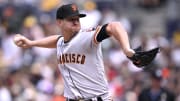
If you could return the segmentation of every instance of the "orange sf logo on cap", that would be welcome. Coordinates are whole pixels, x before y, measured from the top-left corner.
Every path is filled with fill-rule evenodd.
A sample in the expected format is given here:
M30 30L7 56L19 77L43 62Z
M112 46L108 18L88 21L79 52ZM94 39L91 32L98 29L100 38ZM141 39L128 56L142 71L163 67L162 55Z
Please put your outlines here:
M77 6L73 4L72 6L71 4L71 7L73 11L77 11Z

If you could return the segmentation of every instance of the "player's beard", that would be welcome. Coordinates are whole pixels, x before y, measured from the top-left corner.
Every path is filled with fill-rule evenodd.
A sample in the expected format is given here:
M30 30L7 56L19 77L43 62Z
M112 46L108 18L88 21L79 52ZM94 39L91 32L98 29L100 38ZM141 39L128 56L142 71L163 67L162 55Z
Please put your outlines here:
M73 30L72 33L72 37L76 36L79 31L80 30Z
M75 34L77 34L79 32L80 28L80 26L74 26L70 29L72 29L72 33Z
M71 33L70 38L71 36L70 40L71 39L77 35L80 29L81 28L76 27L72 27L71 29Z
M68 26L68 28L64 28L63 26L64 30L62 30L63 32L61 33L64 33L64 37L65 37L69 40L71 40L74 36L78 35L77 34L80 30L80 26L75 25L73 26Z

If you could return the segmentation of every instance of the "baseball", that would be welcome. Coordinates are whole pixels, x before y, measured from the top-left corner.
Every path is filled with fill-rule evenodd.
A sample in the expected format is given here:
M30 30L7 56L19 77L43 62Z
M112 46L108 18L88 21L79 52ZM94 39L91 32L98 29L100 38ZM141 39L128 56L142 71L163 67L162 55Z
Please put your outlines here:
M20 45L22 44L21 39L22 36L18 34L19 35L15 35L14 38L14 43L19 46Z

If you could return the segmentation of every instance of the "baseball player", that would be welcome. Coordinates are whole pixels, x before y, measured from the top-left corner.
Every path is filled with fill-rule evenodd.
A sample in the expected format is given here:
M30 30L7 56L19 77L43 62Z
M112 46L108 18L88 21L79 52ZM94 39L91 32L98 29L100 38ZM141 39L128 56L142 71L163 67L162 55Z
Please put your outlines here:
M127 33L124 29L119 22L112 22L99 27L93 28L86 30L81 30L80 22L80 18L85 17L85 14L79 14L78 8L76 4L68 4L66 5L62 5L57 11L56 15L57 23L59 27L61 34L57 35L50 36L39 40L30 40L25 37L20 35L15 35L14 40L16 45L23 48L27 48L35 46L38 47L53 48L57 48L57 54L58 66L61 73L63 77L64 83L64 95L67 101L81 101L79 100L88 101L108 101L112 100L109 93L108 88L108 83L105 75L103 59L101 49L101 42L111 36L115 38L119 43L121 45L122 49L126 56L133 60L133 63L141 63L137 58L136 52L130 48L130 46Z

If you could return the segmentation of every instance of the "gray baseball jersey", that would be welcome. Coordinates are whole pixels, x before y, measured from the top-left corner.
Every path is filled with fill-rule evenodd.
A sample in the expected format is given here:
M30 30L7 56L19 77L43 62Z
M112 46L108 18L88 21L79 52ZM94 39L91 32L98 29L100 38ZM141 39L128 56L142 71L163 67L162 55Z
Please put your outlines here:
M108 85L105 73L101 48L101 44L96 44L94 41L95 30L90 30L92 31L81 31L68 42L66 44L63 37L59 38L58 42L57 43L57 52L58 66L64 81L64 96L68 98L72 98L73 99L78 97L85 98L89 98L104 94L108 95L109 94L108 89ZM107 98L102 98L105 99Z

